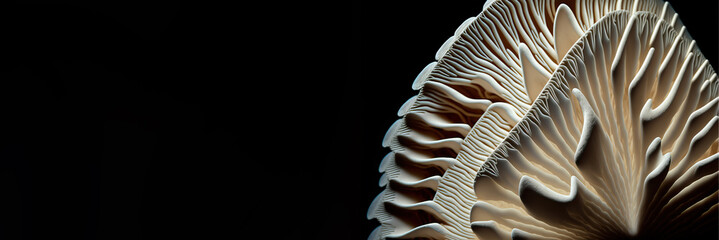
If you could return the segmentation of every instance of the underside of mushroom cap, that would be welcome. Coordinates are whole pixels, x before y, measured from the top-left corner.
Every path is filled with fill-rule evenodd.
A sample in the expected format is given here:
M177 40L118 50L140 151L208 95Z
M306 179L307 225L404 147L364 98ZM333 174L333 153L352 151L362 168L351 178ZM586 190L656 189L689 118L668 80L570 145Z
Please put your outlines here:
M512 130L526 115L546 90L551 76L555 75L580 39L602 19L616 11L645 12L663 20L669 29L682 29L683 25L669 5L661 0L639 1L605 1L498 0L486 3L481 15L467 19L435 54L437 61L429 64L420 72L412 85L420 93L407 101L397 113L400 117L386 134L382 145L392 150L380 163L380 172L384 173L379 183L385 190L376 197L367 214L367 218L377 218L381 224L371 235L369 239L398 238L471 239L476 237L470 214L479 196L473 186L477 174L499 174L492 163L486 164L491 155L506 141ZM681 30L674 34L689 38L688 32ZM519 230L511 233L520 236L531 233ZM577 144L575 139L566 139L569 144ZM532 183L528 177L525 182Z

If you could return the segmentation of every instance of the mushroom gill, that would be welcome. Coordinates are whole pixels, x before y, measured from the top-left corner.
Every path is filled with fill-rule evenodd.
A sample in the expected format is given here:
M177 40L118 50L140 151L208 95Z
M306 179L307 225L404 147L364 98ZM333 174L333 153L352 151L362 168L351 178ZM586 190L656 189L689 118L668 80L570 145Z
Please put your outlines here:
M481 167L474 186L477 199L471 213L471 227L480 239L528 238L533 239L621 239L630 238L663 239L717 231L717 175L718 113L717 76L691 40L651 13L618 11L608 15L589 30L571 49L529 111Z
M684 216L676 204L698 211L716 202L716 185L701 187L673 187L669 180L690 185L697 179L683 176L689 171L707 173L717 155L716 127L717 81L713 70L703 58L670 5L660 0L612 1L495 0L486 2L482 13L466 20L435 54L436 60L421 71L411 86L420 93L410 99L397 111L400 118L388 130L382 145L391 149L380 165L380 186L385 188L371 204L366 217L379 219L381 225L370 235L370 239L405 239L422 238L441 239L508 238L512 237L587 238L606 236L630 236L648 231L641 219L665 215L653 211L673 205L672 214ZM596 218L597 231L577 226L582 218L589 223ZM693 192L684 189L700 189L715 197L695 199ZM550 218L552 209L564 211L568 216ZM663 160L670 151L668 159L687 158L696 160ZM665 166L669 171L665 174L655 168ZM705 205L688 205L684 200ZM681 193L685 198L672 200ZM654 197L661 192L669 195Z

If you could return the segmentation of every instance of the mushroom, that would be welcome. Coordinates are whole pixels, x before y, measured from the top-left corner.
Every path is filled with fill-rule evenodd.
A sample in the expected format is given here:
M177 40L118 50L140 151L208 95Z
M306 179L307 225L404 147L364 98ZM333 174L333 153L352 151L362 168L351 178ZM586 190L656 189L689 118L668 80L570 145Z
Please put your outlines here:
M400 118L388 130L382 145L391 149L380 165L382 191L371 204L367 217L379 219L381 225L370 235L370 239L398 238L469 239L524 237L563 238L642 235L651 228L639 219L664 215L654 212L672 205L667 216L684 216L677 206L694 207L672 197L703 203L695 208L709 206L716 212L716 186L691 187L696 178L684 177L688 172L715 173L717 153L716 126L717 80L713 70L703 58L671 7L663 1L606 1L496 0L487 2L479 16L467 19L436 53L436 60L421 71L411 86L420 93L410 99L397 111ZM579 219L597 225L596 231L578 227ZM694 189L715 197L695 199L693 192L683 189ZM621 198L608 200L607 194L622 190ZM667 181L672 179L689 187L679 189ZM564 217L553 216L551 210L563 211ZM666 159L689 158L686 162Z

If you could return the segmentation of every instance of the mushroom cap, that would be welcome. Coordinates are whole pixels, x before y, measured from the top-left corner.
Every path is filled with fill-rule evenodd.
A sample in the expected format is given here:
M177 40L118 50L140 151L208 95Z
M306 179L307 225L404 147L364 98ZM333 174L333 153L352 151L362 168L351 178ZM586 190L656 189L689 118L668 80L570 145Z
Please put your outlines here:
M645 67L645 73L662 69L661 76L677 75L681 70L680 55L691 52L693 61L683 70L686 75L697 72L709 77L713 71L693 44L673 9L664 1L603 1L497 0L487 2L482 13L465 21L435 54L437 61L429 64L420 72L411 87L420 93L410 99L397 111L400 118L389 129L382 144L392 150L380 163L380 186L385 188L371 204L367 217L379 219L381 225L370 235L370 239L397 238L473 239L480 235L483 239L501 233L501 237L539 236L535 230L514 227L491 217L487 213L475 214L476 206L492 206L503 211L520 205L505 205L512 199L519 198L518 188L499 188L495 186L525 186L524 196L552 191L563 196L552 199L571 201L567 196L575 198L596 195L593 183L586 182L585 176L568 174L572 166L561 165L562 171L552 172L547 169L554 160L547 157L566 157L577 152L588 153L602 148L580 148L576 146L594 146L585 142L590 138L578 138L577 133L583 133L583 113L576 99L563 102L547 100L547 94L555 94L557 74L572 73L575 80L584 77L589 69L602 63L606 66L621 66L625 85L648 91L662 97L669 93L668 88L643 86L670 86L675 80L669 77L633 82L626 70ZM580 94L587 93L590 107L597 107L596 97L635 93L645 97L641 91L618 90L608 87L620 74L607 70L593 72L597 76L587 85L596 92L576 87ZM613 134L619 119L636 117L625 109L616 114L606 115L608 107L627 105L629 97L621 97L610 105L601 105L595 112L594 132L606 129ZM540 133L537 128L556 129L543 136L566 144L548 155L537 146L520 155L514 146L534 146L532 141L516 137ZM556 186L543 182L546 178L504 168L524 162L555 175ZM704 99L716 99L716 77L712 80L703 80L692 96ZM647 50L634 50L647 46L655 47L654 62L673 56L665 65L641 64ZM614 53L584 57L575 51L590 49L586 55L631 48L631 57L618 58ZM680 108L688 118L672 124L673 129L705 119L707 114L690 118L690 108ZM678 130L667 130L667 139L685 139L695 135ZM633 39L620 41L625 29L639 29L641 41ZM589 34L600 40L594 42L610 41L611 50L598 44L583 48ZM552 116L531 113L547 111L549 104L566 111ZM643 117L665 116L650 108ZM634 142L634 130L621 140L625 143ZM540 121L561 121L554 125L539 125ZM592 166L607 165L599 161L584 161ZM673 145L660 145L662 151L670 151ZM620 65L614 65L613 59L627 59ZM524 156L523 162L508 155ZM567 71L583 64L583 70ZM650 123L655 127L664 122L657 120ZM638 25L633 28L626 28L627 22ZM534 207L552 203L539 201ZM708 148L716 153L716 143ZM556 230L567 236L574 236L565 231ZM685 141L684 148L690 148L690 141ZM523 215L533 216L525 208ZM523 139L523 145L513 141ZM623 146L622 151L634 150ZM475 216L485 216L478 221ZM618 39L604 38L611 35ZM634 152L631 157L642 155Z

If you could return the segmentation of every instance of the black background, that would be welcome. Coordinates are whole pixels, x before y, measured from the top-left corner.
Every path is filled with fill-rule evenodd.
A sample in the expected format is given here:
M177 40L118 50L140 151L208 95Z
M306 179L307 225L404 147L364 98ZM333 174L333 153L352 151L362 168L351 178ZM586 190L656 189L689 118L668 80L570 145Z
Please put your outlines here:
M380 191L378 165L387 151L380 144L386 129L397 119L396 112L404 101L417 93L410 88L415 75L433 59L435 52L466 18L479 14L484 1L400 2L284 3L216 5L173 1L19 1L0 5L4 62L0 85L0 239L45 239L61 237L76 239L198 239L252 235L262 239L365 239L378 222L365 220L367 206ZM712 65L717 67L717 3L670 1Z

